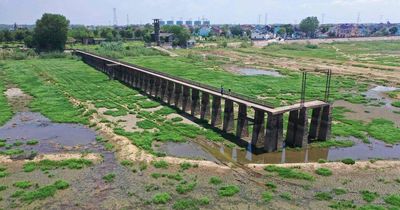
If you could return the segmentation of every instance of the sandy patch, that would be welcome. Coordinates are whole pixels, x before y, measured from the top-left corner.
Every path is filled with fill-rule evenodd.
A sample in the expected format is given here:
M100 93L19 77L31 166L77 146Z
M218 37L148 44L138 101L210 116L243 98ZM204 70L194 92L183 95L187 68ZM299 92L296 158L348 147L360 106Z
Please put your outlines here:
M80 153L58 153L54 154L40 154L36 156L33 160L13 160L8 156L0 155L0 163L8 163L21 161L28 162L34 161L32 162L38 162L42 160L49 160L58 161L70 159L79 159L81 158L89 160L96 162L100 162L103 158L99 155L101 154L93 153L84 154Z

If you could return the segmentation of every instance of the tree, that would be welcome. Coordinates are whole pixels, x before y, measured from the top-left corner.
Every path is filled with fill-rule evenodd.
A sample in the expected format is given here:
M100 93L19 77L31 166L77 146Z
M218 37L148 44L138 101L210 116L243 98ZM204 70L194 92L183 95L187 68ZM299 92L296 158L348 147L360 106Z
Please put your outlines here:
M395 35L398 31L398 28L394 26L395 27L391 27L389 30L389 31L391 35Z
M292 36L292 35L295 31L293 25L289 24L284 25L282 26L284 27L286 31L286 35L288 36Z
M33 39L35 46L38 51L62 51L64 50L67 37L69 22L63 15L44 13L42 18L36 21L36 25L34 30Z
M175 39L173 43L174 46L178 46L178 45L182 47L186 47L187 42L190 38L190 34L189 30L184 27L176 25L171 25L173 26L166 25L168 26L163 26L162 30L169 33L173 33L175 37Z
M308 37L315 37L315 33L319 25L319 22L317 17L308 17L304 19L303 19L300 24L300 30L307 34Z
M77 26L79 27L72 28L69 32L69 36L72 37L77 40L82 40L83 38L87 38L94 37L94 34L88 29L84 26Z
M242 36L243 32L243 31L240 25L234 25L236 26L232 26L230 29L231 32L233 36Z
M278 31L277 30L277 34L281 37L285 37L286 35L286 28L284 27L280 27Z

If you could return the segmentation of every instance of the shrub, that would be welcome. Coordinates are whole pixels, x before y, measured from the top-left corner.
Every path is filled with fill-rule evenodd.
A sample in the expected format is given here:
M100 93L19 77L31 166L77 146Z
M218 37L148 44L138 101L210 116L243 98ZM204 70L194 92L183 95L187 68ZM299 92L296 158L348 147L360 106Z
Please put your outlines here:
M355 163L355 161L354 160L350 158L345 158L347 159L343 159L341 162L348 165L354 165Z
M170 120L173 122L179 122L183 120L181 117L175 117Z
M274 172L278 173L278 175L284 178L298 179L309 180L311 180L310 181L315 179L313 176L307 173L301 172L294 169L289 168L279 167L274 165L271 165L267 166L263 169L269 172Z
M276 189L277 188L276 184L275 184L272 182L267 182L265 185L270 189Z
M26 189L32 186L32 183L28 181L20 181L15 183L14 182L13 186L18 188L25 189Z
M162 168L167 169L169 165L166 161L162 160L158 161L155 161L152 163L155 168Z
M395 107L399 107L400 109L400 101L395 101L394 103L393 101L391 105Z
M285 192L285 193L280 194L280 197L286 200L292 200L292 195L289 193Z
M121 163L121 165L128 167L133 166L133 162L129 160L123 160L119 163Z
M347 193L347 191L345 189L341 188L335 188L332 190L332 194L333 193L337 195L342 195Z
M360 191L361 194L363 199L364 200L368 202L372 202L373 201L378 197L379 197L379 194L375 192L367 191L369 190L363 190L365 191Z
M238 186L234 185L229 185L221 187L218 191L219 196L229 197L234 195L238 193L240 190L240 188Z
M154 195L152 199L153 203L158 204L165 204L169 201L171 200L171 195L170 197L169 193L165 192L163 193L158 193Z
M59 180L55 182L54 185L57 189L62 190L62 189L66 189L70 186L69 183L63 180Z
M4 177L8 176L8 173L7 173L3 171L1 171L0 174L0 178L4 178Z
M325 163L328 162L324 159L320 159L319 158L318 163L322 163L320 164Z
M23 142L19 141L17 141L12 144L15 146L19 146L23 145Z
M220 177L212 176L209 181L209 183L214 185L218 185L222 183L222 179Z
M0 185L0 191L3 191L7 189L8 187L4 185Z
M323 176L330 176L332 175L332 171L330 169L326 168L319 168L314 172L317 174Z
M184 162L180 164L180 168L183 170L187 170L191 168L192 166L192 164L188 162Z

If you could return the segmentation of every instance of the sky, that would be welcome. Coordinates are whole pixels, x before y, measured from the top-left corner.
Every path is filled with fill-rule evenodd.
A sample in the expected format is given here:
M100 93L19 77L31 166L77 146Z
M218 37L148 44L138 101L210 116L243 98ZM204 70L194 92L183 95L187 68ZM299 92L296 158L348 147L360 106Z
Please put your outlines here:
M286 23L297 24L306 16L317 16L321 23L356 23L359 18L359 23L384 22L400 23L400 0L0 0L0 24L34 24L36 20L40 18L43 13L55 13L65 15L71 24L98 25L113 25L113 8L116 8L117 22L120 25L132 24L141 24L150 23L152 19L157 18L164 20L186 20L209 19L212 24L264 24L266 18L268 24L279 23Z

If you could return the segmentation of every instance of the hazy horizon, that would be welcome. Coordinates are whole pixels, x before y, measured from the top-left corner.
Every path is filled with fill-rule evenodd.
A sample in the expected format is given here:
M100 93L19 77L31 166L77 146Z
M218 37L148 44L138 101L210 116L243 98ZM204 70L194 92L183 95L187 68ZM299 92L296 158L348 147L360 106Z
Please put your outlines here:
M66 3L60 0L0 0L0 24L34 24L36 20L40 18L43 13L55 13L64 15L70 20L71 24L98 25L113 25L113 8L116 8L118 25L126 25L129 19L129 24L141 24L150 23L153 18L159 18L165 20L194 20L206 18L210 20L212 24L264 24L267 18L267 24L282 23L298 24L306 16L317 16L321 23L354 23L358 21L362 23L376 23L389 21L395 23L400 22L400 0L327 0L322 2L317 0L235 0L154 0L150 2L118 0L85 0L81 1L71 0Z

